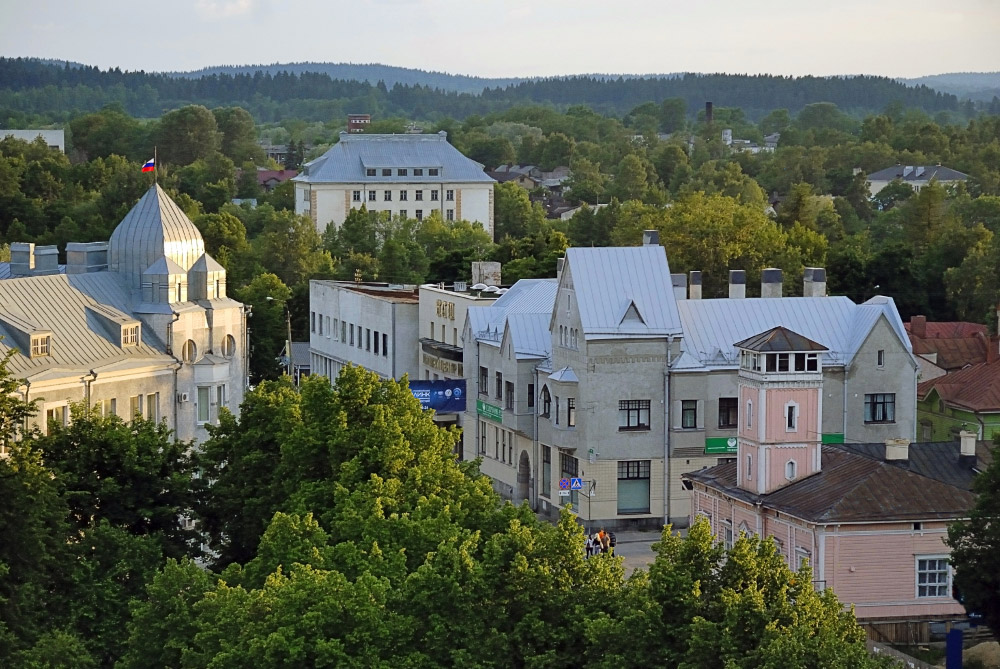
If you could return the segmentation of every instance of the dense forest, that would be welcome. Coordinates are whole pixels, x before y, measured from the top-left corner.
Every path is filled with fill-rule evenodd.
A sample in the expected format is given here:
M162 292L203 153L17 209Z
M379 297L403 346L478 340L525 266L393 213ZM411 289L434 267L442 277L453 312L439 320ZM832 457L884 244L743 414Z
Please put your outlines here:
M796 113L812 102L830 102L858 116L877 111L891 104L933 112L975 113L975 106L962 106L954 95L939 93L925 86L910 87L886 77L787 77L767 75L687 74L672 78L620 78L576 77L536 80L483 90L480 94L450 92L420 84L387 84L333 79L326 73L219 73L189 79L163 74L56 65L34 59L0 59L0 122L8 126L31 119L63 120L117 102L132 116L157 117L171 109L191 103L212 107L238 105L248 110L258 122L272 122L288 118L318 121L340 118L350 112L421 119L461 118L500 111L528 103L561 106L586 105L602 113L621 115L639 104L670 98L684 99L688 116L693 114L709 100L721 106L740 107L749 118L758 118L778 107Z

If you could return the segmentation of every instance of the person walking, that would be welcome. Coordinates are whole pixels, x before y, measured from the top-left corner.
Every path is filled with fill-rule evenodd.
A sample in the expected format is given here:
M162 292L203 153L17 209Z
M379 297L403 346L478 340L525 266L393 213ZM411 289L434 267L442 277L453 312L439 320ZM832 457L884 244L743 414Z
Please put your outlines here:
M599 533L601 548L602 552L609 553L611 549L610 536L603 527Z
M592 535L588 534L587 533L585 542L586 556L587 558L591 557L594 553L595 543Z

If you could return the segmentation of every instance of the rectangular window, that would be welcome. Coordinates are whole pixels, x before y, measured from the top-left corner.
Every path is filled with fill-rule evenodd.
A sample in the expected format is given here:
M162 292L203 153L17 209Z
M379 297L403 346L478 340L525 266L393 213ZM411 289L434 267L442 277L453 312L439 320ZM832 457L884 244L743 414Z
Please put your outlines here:
M618 481L617 502L619 514L638 513L650 513L650 460L641 460L639 461L618 461Z
M418 201L423 201L423 190L416 190L415 193L415 200Z
M341 321L341 335L340 340L344 342L348 341L347 340L346 335L346 329L347 325L345 321Z
M505 383L505 405L506 409L510 410L514 410L514 384L509 381Z
M392 199L392 191L390 190L385 190L384 193L384 201L391 201Z
M104 417L108 417L116 414L116 399L114 398L101 400L99 403L101 415Z
M130 420L140 415L143 407L143 395L130 396L130 407L129 416Z
M916 594L918 598L945 597L950 596L950 571L947 556L916 556L916 580L917 590Z
M417 177L422 176L423 176L423 168L414 168L413 171L413 176Z
M48 335L39 336L31 337L31 358L48 356L50 353L50 343L51 337Z
M402 209L399 212L399 218L404 219L408 218L408 210Z
M723 521L723 537L724 547L727 551L732 549L734 541L734 534L732 524L732 522L728 520Z
M356 190L352 191L352 201L356 202L360 202L361 200L361 191L359 190Z
M372 202L376 201L377 195L376 191L372 190L368 192L368 201Z
M543 386L542 397L542 416L546 417L550 417L551 405L551 397L549 392L547 388Z
M573 479L579 476L579 472L578 459L566 453L560 453L560 462L561 478ZM572 490L567 502L572 504L574 508L578 508L578 491ZM567 500L567 498L561 498L561 500Z
M210 387L197 387L197 420L200 425L210 421L210 402L209 397Z
M137 346L139 342L139 325L128 325L122 327L122 346Z
M371 351L371 329L366 328L365 333L366 333L365 342L365 351Z
M791 431L793 432L797 430L797 405L791 404L786 407L786 431Z
M382 336L382 353L383 357L387 357L388 353L387 334L383 333Z
M449 201L454 201L454 190L446 190L446 200Z
M331 320L329 316L325 316L326 330L326 335L329 339L334 333L331 327ZM336 323L336 321L333 322Z
M408 199L408 191L404 190L401 190L400 193L400 198L399 196L400 201L407 201Z
M366 171L366 176L371 177L375 177L377 174L376 169L372 168L367 168Z
M54 423L59 426L67 426L67 408L66 404L61 406L53 407L46 410L46 428L48 428L50 424Z
M324 316L320 315L317 319L318 323L318 333L321 337L323 334L323 317Z
M352 323L350 326L350 334L349 345L353 347L355 343L355 327Z
M777 357L777 366L779 372L785 372L789 371L789 353L779 353Z
M446 212L446 220L450 221L454 221L454 210L452 209L447 209Z
M404 168L398 168L397 171L397 176L407 176L407 174L408 170Z
M542 444L542 475L540 495L547 498L550 498L551 472L551 447Z
M554 420L555 425L559 425L560 421L560 403L559 396L555 396L555 422Z
M494 440L494 459L500 460L500 453L499 449L500 445L499 435L500 429L494 426L493 428Z
M567 425L571 427L575 426L576 407L575 406L575 398L567 398Z
M877 367L884 367L885 361L885 350L877 350Z
M439 169L437 168L428 168L428 176L439 176Z
M430 196L431 201L438 201L439 197L439 191L436 189L430 191L431 197Z
M894 417L895 393L865 394L864 417L865 423L894 423Z
M479 386L478 390L480 394L488 394L488 368L481 366L479 369Z
M650 430L650 400L619 400L619 431L638 430Z
M222 384L216 387L217 393L217 406L220 408L227 406L227 388L225 384Z
M697 400L682 400L681 419L681 427L685 429L693 429L697 427Z
M818 354L807 354L806 359L806 367L807 371L818 371L819 365Z
M382 176L384 177L388 177L392 175L392 171L391 168L383 168L382 171Z
M423 211L419 209L415 211L415 216L416 220L421 221L423 220Z
M374 353L376 356L379 355L380 349L379 345L380 343L380 333L377 331L375 331L374 338Z
M535 403L534 390L535 388L534 384L527 384L527 408L535 408Z
M479 453L484 456L486 453L487 427L485 421L479 421L480 433L480 448Z
M748 400L746 410L746 425L748 429L752 428L753 416L753 405L751 400Z
M146 412L145 417L149 420L157 422L159 421L159 393L151 393L146 395Z
M718 425L720 429L729 429L736 428L738 423L738 398L719 398L719 418Z
M503 395L503 374L498 370L495 374L495 397L498 399L502 399Z

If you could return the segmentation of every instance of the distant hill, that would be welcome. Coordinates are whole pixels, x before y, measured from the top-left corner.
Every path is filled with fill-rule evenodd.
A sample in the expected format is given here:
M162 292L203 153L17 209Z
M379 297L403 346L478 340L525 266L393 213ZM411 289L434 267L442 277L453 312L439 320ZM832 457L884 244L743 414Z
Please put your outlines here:
M990 101L995 96L1000 96L1000 72L969 72L965 73L949 73L897 80L908 85L925 85L936 90L955 95L961 99L971 99L975 101Z
M374 86L381 82L389 89L397 84L412 86L424 86L450 92L478 94L489 88L503 88L521 83L549 79L570 79L570 75L557 77L509 77L491 78L399 67L375 63L369 64L314 62L278 63L266 65L222 66L209 67L193 71L164 73L168 76L190 78L226 74L232 76L238 74L253 75L257 72L273 75L283 72L299 75L306 73L318 73L327 75L334 80L366 82ZM681 76L684 73L638 75L634 74L614 74L599 73L593 74L571 75L601 80L648 78L660 79Z

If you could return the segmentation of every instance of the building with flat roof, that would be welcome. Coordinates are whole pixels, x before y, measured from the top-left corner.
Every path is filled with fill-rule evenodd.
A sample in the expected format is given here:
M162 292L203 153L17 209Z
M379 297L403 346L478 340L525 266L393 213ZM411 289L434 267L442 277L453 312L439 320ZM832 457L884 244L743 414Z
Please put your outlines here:
M18 130L10 129L0 129L0 139L11 137L28 142L33 142L40 138L51 148L59 151L65 153L65 131L62 129L22 129Z
M352 209L364 207L369 211L386 212L390 215L421 220L437 211L442 220L464 220L480 223L493 238L493 179L484 172L482 165L464 156L448 142L446 132L434 134L405 134L397 135L340 133L340 140L322 156L304 165L300 174L294 178L296 213L310 216L321 234L330 225L339 227Z

